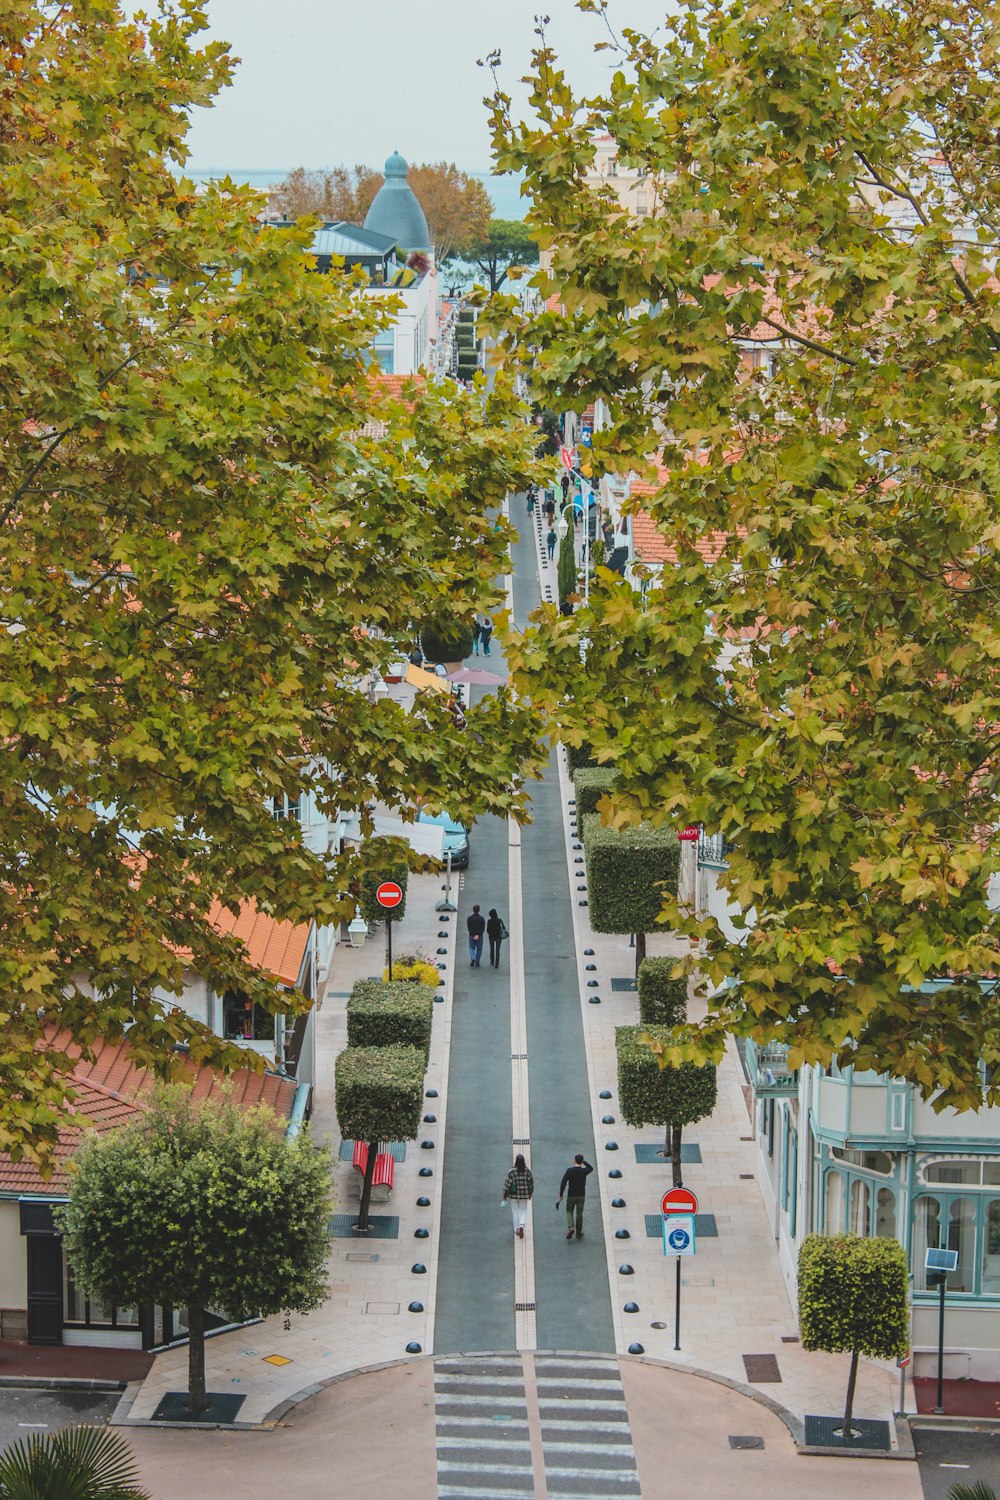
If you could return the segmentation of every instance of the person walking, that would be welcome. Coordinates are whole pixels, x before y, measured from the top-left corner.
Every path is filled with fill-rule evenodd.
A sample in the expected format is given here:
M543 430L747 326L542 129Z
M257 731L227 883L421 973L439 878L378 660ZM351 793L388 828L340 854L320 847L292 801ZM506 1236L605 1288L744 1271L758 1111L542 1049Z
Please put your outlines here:
M486 927L486 920L481 914L480 905L474 904L472 913L467 919L467 930L469 938L470 967L479 968L483 947L483 939Z
M490 657L490 644L493 632L493 626L492 622L488 617L484 617L480 627L480 638L483 649L483 653L486 657Z
M554 522L555 508L555 503L550 493L543 506L543 512L550 522Z
M567 1230L566 1239L571 1241L575 1232L577 1239L584 1238L582 1225L586 1190L586 1178L593 1170L593 1166L586 1162L582 1154L577 1153L574 1158L574 1163L566 1169L561 1182L557 1210L561 1207L564 1195L566 1199Z
M569 489L571 484L569 473L565 472L561 477L561 486L563 501L564 505L568 500Z
M526 493L527 512L530 516L533 513L537 497L537 488L533 483L529 483Z
M527 1206L533 1194L534 1188L533 1176L525 1161L523 1154L517 1154L514 1165L507 1174L504 1185L502 1202L510 1202L511 1206L515 1233L518 1238L524 1239Z
M490 958L490 966L499 969L501 948L502 941L509 935L505 924L495 909L490 909L486 926L486 934L489 940Z
M480 653L480 646L482 626L478 617L474 617L473 628L473 646L474 654L477 658Z
M547 557L550 564L553 560L557 536L552 520L550 519L546 536Z

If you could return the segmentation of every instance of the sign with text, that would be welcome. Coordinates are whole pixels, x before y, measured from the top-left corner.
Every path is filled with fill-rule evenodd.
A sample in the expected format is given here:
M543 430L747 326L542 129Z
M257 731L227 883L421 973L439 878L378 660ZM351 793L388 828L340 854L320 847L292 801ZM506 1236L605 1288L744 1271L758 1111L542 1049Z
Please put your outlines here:
M694 1256L696 1252L696 1236L693 1216L681 1214L672 1214L663 1218L663 1243L665 1255L686 1256Z

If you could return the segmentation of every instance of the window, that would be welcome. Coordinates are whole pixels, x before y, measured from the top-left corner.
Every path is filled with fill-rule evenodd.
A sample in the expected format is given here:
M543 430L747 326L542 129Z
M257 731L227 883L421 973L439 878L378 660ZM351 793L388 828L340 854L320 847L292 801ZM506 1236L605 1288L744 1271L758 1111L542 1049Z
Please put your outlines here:
M877 1191L875 1226L874 1232L876 1237L896 1238L896 1199L894 1191L887 1187L879 1187Z
M881 1175L891 1175L893 1170L893 1158L890 1154L879 1151L861 1151L831 1146L831 1155L838 1160Z
M844 1200L845 1178L839 1171L832 1170L827 1172L825 1198L824 1232L828 1234L842 1233L844 1229Z
M981 1289L984 1294L1000 1295L1000 1200L992 1199L986 1205L985 1230L982 1258L982 1276Z
M135 1307L118 1307L112 1304L103 1304L97 1300L88 1298L77 1287L67 1261L64 1255L64 1305L63 1320L65 1324L82 1325L86 1327L135 1328L139 1326L138 1313Z
M223 997L223 1035L226 1040L237 1040L274 1041L276 1017L259 1005L253 1004L243 992L227 991Z
M850 1214L848 1226L848 1232L867 1238L869 1229L870 1193L869 1183L860 1178L854 1178L850 1184Z
M290 819L301 820L302 810L302 794L290 794L286 792L273 795L270 799L270 807L273 817L278 820Z
M797 1230L797 1180L798 1158L798 1130L792 1129L790 1133L790 1192L789 1215L789 1233L794 1240Z
M394 373L395 364L394 357L394 351L395 341L393 328L388 328L376 334L373 345L375 357L383 371L387 373Z
M890 1115L889 1128L894 1131L903 1131L905 1127L905 1110L906 1096L904 1092L895 1089L890 1095Z
M1000 1160L977 1158L973 1159L948 1159L927 1163L922 1170L923 1180L929 1183L956 1184L977 1187L984 1185L992 1186L1000 1183Z
M989 1260L989 1211L994 1203L967 1196L926 1194L915 1200L912 1264L915 1291L929 1291L925 1261L927 1248L947 1248L958 1253L957 1271L948 1275L947 1286L952 1291L973 1294L981 1290L1000 1292L1000 1285L993 1289L977 1283L976 1239L980 1222L984 1223L983 1235L984 1247L982 1271L985 1279L988 1266L991 1280L996 1263Z
M774 1152L775 1101L771 1099L766 1103L767 1113L767 1151L769 1158L773 1158Z
M639 193L636 197L636 211L638 216L645 216L648 212L648 202L646 193Z

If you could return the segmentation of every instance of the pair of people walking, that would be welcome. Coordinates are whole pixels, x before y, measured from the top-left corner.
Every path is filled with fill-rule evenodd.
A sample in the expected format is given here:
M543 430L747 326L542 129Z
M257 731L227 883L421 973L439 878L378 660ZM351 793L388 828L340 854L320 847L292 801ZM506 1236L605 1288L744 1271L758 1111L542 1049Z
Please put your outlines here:
M565 1197L567 1221L566 1240L583 1239L583 1217L586 1194L586 1179L594 1169L581 1153L577 1153L571 1166L566 1169L561 1182L557 1210L561 1208ZM502 1198L503 1203L511 1203L515 1234L520 1238L524 1237L527 1207L533 1195L535 1181L523 1155L519 1153L505 1179Z
M496 910L491 907L487 919L482 916L480 907L477 903L467 919L467 930L469 938L470 967L480 968L484 936L489 939L490 959L490 966L499 969L502 942L509 936L505 923Z
M482 645L482 654L488 658L491 654L490 647L493 631L492 621L486 616L482 620L476 617L473 627L473 640L474 654L479 657L480 651Z

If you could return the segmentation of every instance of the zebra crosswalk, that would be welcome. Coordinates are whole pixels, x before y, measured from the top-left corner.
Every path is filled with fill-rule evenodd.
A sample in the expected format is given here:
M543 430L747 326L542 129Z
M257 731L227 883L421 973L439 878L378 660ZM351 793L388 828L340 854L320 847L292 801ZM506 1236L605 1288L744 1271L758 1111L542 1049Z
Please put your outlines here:
M435 1361L435 1406L439 1500L535 1500L539 1492L552 1500L641 1500L641 1491L619 1368L616 1359L584 1355L538 1355L533 1357L531 1415L524 1363L521 1354L442 1358ZM532 1456L531 1421L537 1422L535 1452L541 1451L543 1472L536 1475Z

